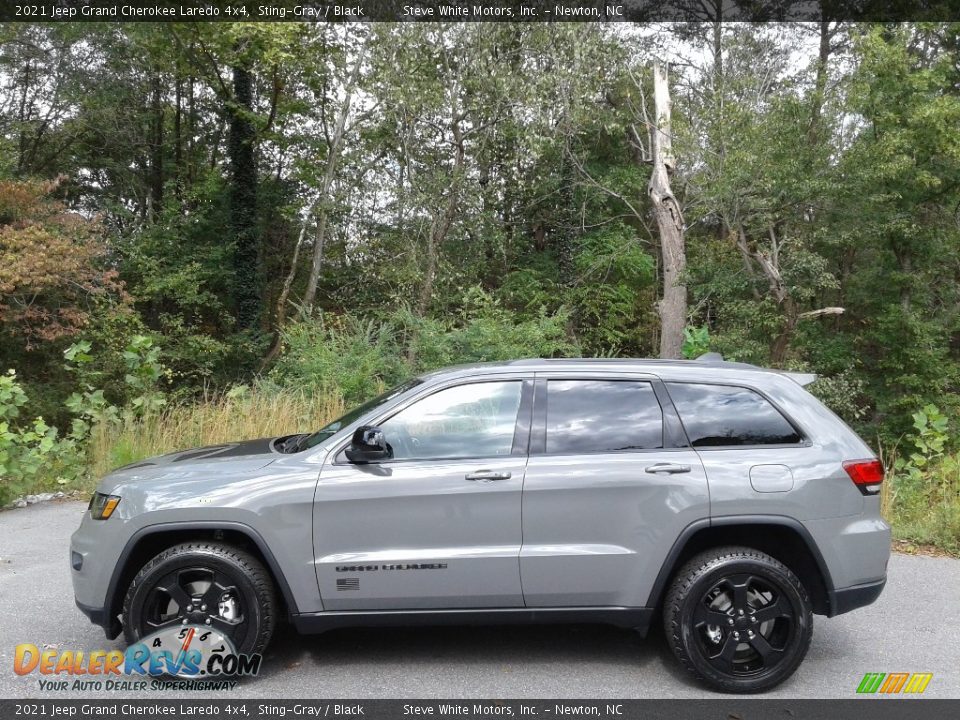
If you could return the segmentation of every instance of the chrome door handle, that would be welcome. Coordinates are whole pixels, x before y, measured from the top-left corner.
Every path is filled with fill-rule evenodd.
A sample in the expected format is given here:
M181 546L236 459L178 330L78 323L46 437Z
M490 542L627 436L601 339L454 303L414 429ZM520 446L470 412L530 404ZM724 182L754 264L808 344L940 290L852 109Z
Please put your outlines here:
M508 479L512 477L512 473L509 471L500 471L481 470L466 474L465 479L469 481L478 481L487 482Z
M660 473L669 474L687 473L691 471L691 467L687 465L667 463L658 463L645 468L646 473L656 474Z

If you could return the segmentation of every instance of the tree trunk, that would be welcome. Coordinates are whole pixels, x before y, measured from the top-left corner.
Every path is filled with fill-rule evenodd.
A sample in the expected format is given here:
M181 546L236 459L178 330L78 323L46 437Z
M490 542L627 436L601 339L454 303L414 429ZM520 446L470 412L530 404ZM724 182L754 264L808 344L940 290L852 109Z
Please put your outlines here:
M781 367L785 361L799 320L799 315L796 305L790 296L786 295L780 303L785 315L783 326L771 345L770 356L771 367Z
M724 72L723 55L722 14L722 8L717 8L717 14L712 23L713 70L714 88L714 93L721 93Z
M31 77L30 75L31 67L30 60L27 60L24 66L18 115L18 143L17 166L17 176L23 174L26 164L26 156L28 143L26 130L27 112L27 102L29 94Z
M311 264L311 269L306 292L304 298L304 304L307 308L312 307L315 301L320 272L322 268L326 237L326 231L328 220L328 214L326 209L322 209L318 218L314 242L313 254Z
M441 248L456 217L459 206L460 192L465 162L465 153L463 133L460 124L463 118L455 113L451 123L455 154L449 191L443 209L434 216L427 239L426 256L426 264L416 309L418 317L425 317L432 298Z
M320 209L318 219L318 227L308 282L303 301L304 306L310 307L314 304L322 263L328 214L332 199L330 195L341 157L341 152L346 130L346 126L365 53L365 47L357 57L345 88L345 96L336 120L334 133L329 143L326 168L320 191ZM278 319L281 324L285 311L278 307ZM295 265L290 272L296 270Z
M681 210L671 188L670 177L674 169L670 120L671 108L666 68L656 61L653 67L655 111L655 127L651 129L651 159L653 167L648 185L648 193L651 199L660 239L661 263L663 271L663 294L658 306L661 323L660 358L682 358L683 331L686 323L687 309L687 290L683 280L686 267L684 228Z
M820 21L819 26L819 44L811 106L811 114L808 135L808 142L810 146L814 147L821 143L822 115L823 107L825 100L828 75L828 65L832 49L831 41L836 31L829 21Z
M178 71L175 81L175 104L174 127L174 166L175 192L178 202L182 202L182 197L184 180L183 165L183 133L182 124L183 106L182 78Z
M276 337L264 361L264 367L272 362L280 352L282 341L282 331L286 318L288 301L298 269L300 255L308 227L315 211L319 208L309 275L302 303L304 307L312 307L315 301L323 259L330 206L333 202L332 193L334 182L341 158L342 147L347 131L347 122L365 54L365 47L356 60L347 82L345 96L336 118L334 130L327 149L327 162L317 196L307 209L291 260L291 264L277 301L274 325Z
M151 109L152 130L150 141L150 206L153 219L157 218L162 211L164 178L163 173L163 163L164 115L162 103L162 88L160 74L155 74L151 81L152 90Z
M233 67L233 102L230 108L230 123L228 149L232 174L232 181L230 193L231 223L235 242L234 257L234 299L239 329L252 329L257 325L260 314L260 282L258 266L257 199L258 191L258 175L255 156L255 130L251 119L253 100L253 78L250 70L240 65Z

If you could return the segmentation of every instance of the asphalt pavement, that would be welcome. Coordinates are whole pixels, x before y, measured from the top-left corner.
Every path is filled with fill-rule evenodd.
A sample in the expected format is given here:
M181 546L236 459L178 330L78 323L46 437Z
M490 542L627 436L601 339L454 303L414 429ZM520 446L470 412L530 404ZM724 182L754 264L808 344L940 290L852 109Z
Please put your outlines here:
M689 679L670 654L659 626L644 641L628 630L599 626L539 626L535 627L493 627L344 629L316 636L300 636L285 626L273 640L259 677L240 681L232 697L255 698L701 698L718 697ZM890 561L888 586L875 605L832 619L815 616L813 642L805 661L793 677L763 698L851 698L866 672L933 672L925 697L960 697L960 559L895 554ZM69 536L78 525L86 505L72 501L46 503L0 513L0 698L32 698L103 697L104 692L41 692L36 673L20 677L13 672L14 647L21 642L65 651L122 649L122 641L110 641L74 607L67 556ZM111 694L116 697L150 698L150 692ZM185 691L180 697L199 698L205 694ZM177 697L177 693L164 692L161 698Z

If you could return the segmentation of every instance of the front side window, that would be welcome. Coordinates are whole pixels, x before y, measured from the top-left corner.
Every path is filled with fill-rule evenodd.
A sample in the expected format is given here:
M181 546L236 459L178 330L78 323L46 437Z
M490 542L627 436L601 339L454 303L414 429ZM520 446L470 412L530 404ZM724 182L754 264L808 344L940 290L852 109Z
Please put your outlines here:
M295 447L295 451L311 448L328 439L345 427L380 406L422 383L421 379L414 379L393 388L382 394L352 409L338 419L331 422L319 430L308 436L301 439Z
M663 444L663 424L662 409L649 382L580 379L576 380L548 380L547 390L546 453L585 453L625 451L661 448Z
M475 458L510 456L521 396L521 381L504 381L466 384L444 389L416 402L381 424L386 440L393 450L393 457L398 460Z
M667 383L668 390L693 447L741 446L745 445L798 444L802 439L795 429L773 405L757 392L743 387L688 383Z

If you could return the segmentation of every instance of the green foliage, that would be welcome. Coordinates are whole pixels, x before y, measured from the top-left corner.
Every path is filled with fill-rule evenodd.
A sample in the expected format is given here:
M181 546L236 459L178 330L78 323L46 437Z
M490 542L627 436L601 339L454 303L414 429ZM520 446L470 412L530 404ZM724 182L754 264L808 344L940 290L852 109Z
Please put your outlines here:
M91 353L92 347L90 342L85 340L74 343L64 353L68 370L76 375L82 390L74 393L67 399L66 404L74 415L71 436L79 442L87 441L94 426L115 424L123 417L134 418L157 412L166 404L166 399L158 386L166 370L160 359L161 349L155 346L151 338L141 335L131 337L122 355L125 368L122 397L125 401L123 407L117 407L108 400L102 387L97 387L102 381L104 372L94 369L95 359Z
M162 24L15 24L5 29L0 71L15 99L0 109L0 368L18 367L17 382L27 400L7 426L17 448L38 448L54 424L83 452L97 428L127 427L125 457L147 448L135 441L135 427L184 403L214 397L237 385L229 410L265 400L275 388L301 389L352 404L407 376L442 365L536 355L649 356L657 354L663 279L649 197L650 56L677 53L684 61L671 64L673 167L671 182L684 223L690 312L683 351L687 358L714 350L730 359L818 373L813 392L864 435L890 448L900 437L924 437L912 414L933 402L951 420L960 414L960 71L956 25L932 22L877 25L832 22L816 24L737 23L665 25L635 33L560 24L180 24L172 34ZM942 458L912 445L903 474L925 487L958 451L947 443ZM186 414L204 416L205 402Z
M300 389L307 393L336 395L346 402L356 404L405 378L406 369L397 340L396 329L387 321L360 318L353 315L336 316L322 315L315 318L305 318L288 325L283 334L284 353L268 375L267 382L283 387Z
M710 348L710 334L708 326L694 327L684 327L684 340L682 346L682 350L683 354L686 359L694 359L708 352Z
M134 336L123 354L127 370L124 378L130 398L129 410L135 415L141 415L159 410L167 402L157 387L164 372L164 367L160 360L160 348L154 346L152 339L146 336Z
M929 404L912 414L913 430L906 440L914 447L907 455L896 458L893 464L892 490L889 494L887 505L897 536L914 542L932 544L955 553L960 553L960 451L948 417L935 405Z
M377 319L363 319L354 315L308 317L291 324L284 333L284 352L265 380L268 384L339 397L348 405L358 403L418 373L453 364L502 360L529 357L569 356L580 354L565 332L569 316L563 311L551 315L542 309L524 318L506 309L479 288L469 291L462 314L452 319L419 318L406 307Z
M824 403L828 407L849 424L856 426L867 414L869 408L864 400L865 385L861 377L851 370L845 369L834 375L819 375L816 381L807 389Z
M184 395L212 381L233 379L225 370L232 351L246 356L242 338L237 336L227 300L230 292L230 244L223 241L222 229L229 221L226 184L219 173L204 173L197 178L191 188L178 198L171 192L154 222L135 233L120 238L118 244L121 276L130 288L134 304L143 320L139 330L128 328L123 341L134 332L141 334L153 333L162 340L165 351L165 363L170 370L170 381Z
M651 291L656 279L653 258L644 250L634 229L622 223L615 223L593 232L585 234L574 244L575 252L573 266L576 278L564 297L578 339L587 354L604 354L615 353L642 343L636 318L643 313L642 306L644 300L649 301Z
M28 398L18 381L15 371L11 370L0 377L0 507L26 492L67 485L82 476L85 470L82 455L75 439L71 437L61 437L55 427L48 426L42 417L38 417L26 422L19 422L22 408L27 405Z
M160 360L160 351L147 336L133 336L123 354L126 370L122 395L130 399L124 407L117 407L108 400L102 388L94 386L104 375L94 368L96 361L91 342L83 340L71 344L63 353L69 371L76 376L82 391L74 392L65 402L73 416L69 432L63 434L39 416L28 422L20 422L22 408L28 405L28 398L13 370L0 377L0 506L24 493L52 487L75 486L87 478L89 444L95 427L109 428L157 413L166 402L157 385L165 370Z
M569 318L567 311L562 308L551 315L543 307L522 317L504 308L493 298L479 288L473 288L466 293L460 314L444 320L420 318L404 308L395 315L396 324L410 341L408 356L416 359L408 369L409 373L426 371L452 364L495 361L531 357L550 357L580 354L567 336L566 329Z

